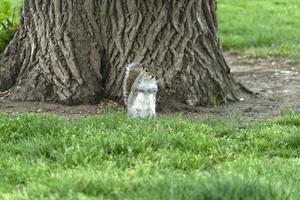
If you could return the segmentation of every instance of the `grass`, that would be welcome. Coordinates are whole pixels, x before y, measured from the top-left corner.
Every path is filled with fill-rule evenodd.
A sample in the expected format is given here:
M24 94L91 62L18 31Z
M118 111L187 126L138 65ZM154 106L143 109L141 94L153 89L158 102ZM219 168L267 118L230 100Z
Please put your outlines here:
M221 39L224 49L232 49L238 52L242 52L248 55L258 57L268 57L266 56L285 57L300 60L300 20L300 1L296 0L266 0L268 1L254 0L249 1L243 0L218 0L218 12L220 24Z
M299 147L300 115L292 115L262 123L249 125L243 128L239 128L232 123L228 124L220 121L208 120L203 122L186 120L178 118L172 119L159 119L155 121L128 120L124 115L116 113L107 114L71 122L57 116L49 116L25 113L17 116L0 115L0 199L7 199L183 199L298 199L300 194Z
M0 53L4 51L5 48L12 39L19 26L19 22L21 6L21 1L19 0L0 0Z

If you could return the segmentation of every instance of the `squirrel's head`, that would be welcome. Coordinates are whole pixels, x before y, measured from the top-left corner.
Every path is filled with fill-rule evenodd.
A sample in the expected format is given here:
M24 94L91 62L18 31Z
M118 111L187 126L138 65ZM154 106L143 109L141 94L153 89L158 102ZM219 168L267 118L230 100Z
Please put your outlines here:
M153 79L154 81L156 78L156 71L154 67L155 66L146 65L148 66L143 66L143 72L145 76L145 78L149 79L149 80Z

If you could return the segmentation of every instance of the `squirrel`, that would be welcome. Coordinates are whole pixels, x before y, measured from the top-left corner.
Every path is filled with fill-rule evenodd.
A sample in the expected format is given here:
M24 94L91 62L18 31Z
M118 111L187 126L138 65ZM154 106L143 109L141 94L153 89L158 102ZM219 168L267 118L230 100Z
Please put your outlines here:
M125 105L126 105L128 117L131 118L156 118L156 96L158 89L156 77L156 72L154 67L149 65L144 65L135 63L131 63L126 66L125 76L123 82L123 96Z

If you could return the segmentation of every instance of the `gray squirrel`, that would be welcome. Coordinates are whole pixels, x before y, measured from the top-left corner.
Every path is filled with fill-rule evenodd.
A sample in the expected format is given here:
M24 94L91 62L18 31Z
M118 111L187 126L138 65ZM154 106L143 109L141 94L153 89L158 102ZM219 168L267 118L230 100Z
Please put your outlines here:
M126 69L123 84L123 96L125 105L126 105L128 117L131 118L156 118L156 96L158 88L157 84L155 67L151 66L134 63L131 63L126 66Z

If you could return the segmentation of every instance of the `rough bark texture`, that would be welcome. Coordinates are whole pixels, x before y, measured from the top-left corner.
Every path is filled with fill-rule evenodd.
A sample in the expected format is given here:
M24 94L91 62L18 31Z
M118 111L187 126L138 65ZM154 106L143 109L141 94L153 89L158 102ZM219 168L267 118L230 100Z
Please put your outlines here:
M126 64L131 62L150 63L155 65L160 78L159 83L159 102L167 101L171 98L179 102L191 105L210 105L227 99L232 100L236 98L233 92L234 83L231 76L229 68L223 56L218 36L215 0L109 0L67 0L24 0L20 29L7 49L0 57L0 90L11 89L11 100L33 100L57 102L68 104L85 103L96 103L103 97L114 99L120 99L122 95L122 81Z

